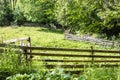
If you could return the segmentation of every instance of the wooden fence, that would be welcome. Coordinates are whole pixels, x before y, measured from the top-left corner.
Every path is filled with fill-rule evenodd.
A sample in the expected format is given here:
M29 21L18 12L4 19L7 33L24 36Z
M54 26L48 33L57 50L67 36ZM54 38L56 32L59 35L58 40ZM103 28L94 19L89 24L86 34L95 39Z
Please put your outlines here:
M55 48L39 47L32 47L34 46L28 47L22 46L19 48L26 50L26 51L31 50L33 51L31 52L25 52L25 54L35 56L37 57L30 58L33 60L42 61L46 67L46 68L51 69L52 69L58 66L64 68L65 68L66 72L70 72L69 71L73 73L77 73L81 71L82 68L82 71L84 67L89 67L93 65L97 66L98 67L118 67L120 64L120 51L104 50L96 50L92 48L94 47L92 47L89 49L78 49L62 48Z
M20 46L22 45L16 46L19 48L24 52L25 55L26 53L27 58L28 60L28 58L34 61L35 60L36 62L36 60L40 62L43 62L45 67L51 70L52 69L59 66L60 67L64 68L66 72L70 72L74 73L74 72L76 73L77 71L77 73L82 70L83 70L84 67L91 67L89 66L94 65L98 67L115 67L113 66L118 67L120 64L120 51L110 50L96 50L92 47L89 48L91 49L81 49L65 48L58 48L42 47L38 47L30 46L31 45L30 38L28 39L27 39L29 44L30 44L29 46ZM18 39L18 41L20 40L24 40L22 39ZM12 41L13 43L13 40Z
M20 46L27 46L25 47L29 46L30 48L31 44L31 40L30 37L23 38L19 38L8 40L4 40L4 38L2 36L1 38L0 41L1 39L0 44L0 52L1 54L4 50L2 49L6 46L17 47L18 48ZM26 60L28 58L30 58L33 56L28 56L30 57L26 56ZM21 51L25 52L25 50L22 49L22 50L20 48L20 52ZM31 52L31 50L26 51L28 52Z
M120 43L115 41L106 40L95 38L85 35L81 36L77 36L72 34L65 33L65 39L69 40L78 41L88 42L98 44L96 45L101 45L105 47L109 47L108 46L112 48L115 47L120 48Z

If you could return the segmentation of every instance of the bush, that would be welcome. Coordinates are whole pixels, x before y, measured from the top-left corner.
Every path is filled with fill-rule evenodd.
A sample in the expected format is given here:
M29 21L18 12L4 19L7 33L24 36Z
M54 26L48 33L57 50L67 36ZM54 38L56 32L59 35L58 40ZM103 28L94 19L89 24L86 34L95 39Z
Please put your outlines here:
M0 26L9 25L10 25L10 22L13 21L13 17L12 10L10 6L8 1L4 0L2 1L0 1Z
M18 73L22 73L22 74L26 73L30 74L31 72L35 72L38 70L33 69L32 63L28 63L30 62L26 63L26 61L25 56L21 53L12 48L8 48L10 49L7 49L4 51L5 52L0 55L0 78L1 80L5 80L6 77L17 74Z
M80 76L79 79L86 80L120 80L118 79L119 77L119 68L113 68L115 67L107 68L104 67L104 68L99 67L101 68L96 67L92 67L87 69L86 67L85 73L84 71L83 75Z
M6 80L119 80L120 76L119 77L119 73L120 75L119 70L120 72L119 68L103 68L92 67L88 68L85 68L85 72L79 75L74 74L72 75L64 73L64 70L61 68L57 68L50 72L48 71L49 72L44 72L38 73L40 72L27 74L26 73L24 74L17 74L7 77Z
M18 74L11 76L7 77L6 80L71 80L71 75L67 74L64 74L63 69L59 68L57 68L51 72L42 72L41 74L39 73L23 74Z
M44 77L43 80L71 80L71 75L69 74L65 74L63 69L61 68L57 68L55 69L51 72L47 73Z
M14 17L14 21L17 25L21 26L19 25L23 25L26 20L26 19L23 14L22 9L21 11L19 7L16 7L14 11L13 12L14 16L13 19Z
M32 74L27 75L29 74L17 74L9 77L8 76L6 80L40 80L40 74L36 73L32 73Z

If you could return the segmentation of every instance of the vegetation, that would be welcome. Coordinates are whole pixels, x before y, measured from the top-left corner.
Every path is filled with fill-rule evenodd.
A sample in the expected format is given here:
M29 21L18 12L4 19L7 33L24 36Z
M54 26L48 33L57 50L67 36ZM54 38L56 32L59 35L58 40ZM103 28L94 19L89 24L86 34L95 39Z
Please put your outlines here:
M13 19L12 16L13 18L11 7L10 9L9 1L7 0L0 0L0 25L3 25L1 26L6 25L10 25L10 22L14 20Z
M88 49L92 46L96 49L112 49L113 51L113 48L105 47L97 45L93 44L95 43L81 42L69 41L64 39L64 33L63 35L64 30L68 30L68 32L75 34L88 34L90 35L96 33L100 35L102 35L102 37L107 37L107 39L115 39L120 37L120 1L118 0L0 0L0 26L4 26L4 27L0 27L0 36L1 36L6 40L13 38L27 37L30 36L32 40L32 46L56 47L75 48L79 48ZM110 68L103 68L105 67L96 68L96 66L88 67L90 68L85 68L83 73L77 75L73 74L68 74L64 73L64 69L60 68L57 68L50 72L50 71L45 70L44 66L38 64L38 62L27 62L24 55L17 50L12 48L11 46L8 46L4 48L8 50L6 50L2 53L0 53L0 80L120 80L120 69L119 67L115 68L114 67ZM36 27L22 26L26 23L34 23L39 25L43 25L48 28L44 28L39 26ZM11 26L12 27L6 27L7 26Z
M48 70L44 71L44 67L40 66L41 65L33 66L35 63L26 63L25 59L23 58L20 59L24 59L20 61L18 57L20 57L20 53L19 55L17 51L17 53L10 49L10 47L8 47L8 48L10 52L6 52L2 53L2 55L0 57L0 79L3 80L112 80L110 79L115 80L119 80L120 75L119 77L120 72L119 68L98 68L94 66L94 67L85 68L85 69L84 73L75 75L75 74L64 73L64 69L60 68L58 68L54 69L52 72L46 71Z
M1 52L0 59L0 78L1 80L5 80L8 76L11 76L19 73L22 74L26 74L24 73L28 74L33 73L37 71L35 68L36 67L31 64L33 63L27 63L25 57L22 53L18 52L18 50L16 50L9 46L8 46L4 49L6 49L2 54Z
M51 47L58 47L73 48L79 48L83 49L81 48L86 49L84 48L89 49L90 49L91 46L93 46L93 48L98 49L110 49L112 48L96 45L94 43L82 42L78 42L66 40L65 41L63 31L59 30L50 30L46 28L36 27L23 27L25 26L18 27L12 26L14 27L4 27L0 28L0 36L1 36L5 39L3 40L7 40L15 38L27 37L30 36L32 40L31 39L32 43L32 46L36 46Z
M95 67L85 68L83 73L76 75L74 74L64 73L64 69L60 68L57 68L55 69L51 72L47 71L47 69L45 70L44 71L45 67L40 64L37 63L39 62L26 63L25 56L23 55L19 52L18 51L13 49L12 47L8 46L8 50L3 53L0 56L0 79L3 80L23 80L21 79L28 80L102 80L108 80L112 79L115 80L119 80L119 76L120 72L119 73L119 68L97 68ZM4 27L0 28L0 32L1 36L8 40L8 39L22 37L30 36L32 40L33 46L37 46L54 47L59 47L76 48L90 48L91 45L95 47L94 48L100 49L104 49L102 48L104 47L100 48L101 47L90 43L76 42L72 41L64 40L64 35L61 33L64 33L60 30L50 30L46 28L36 27L18 27L12 26L14 27ZM109 49L108 47L107 49ZM22 57L20 56L22 55ZM31 32L33 33L30 33ZM70 44L72 45L69 45Z
M55 27L60 27L60 25L62 29L68 29L73 33L79 32L88 33L100 33L107 35L108 38L111 39L111 36L115 35L117 37L119 34L120 27L119 29L120 23L120 4L119 0L94 0L96 1L92 0L36 0L32 1L26 0L11 0L9 1L5 0L1 0L0 3L3 5L0 5L1 10L0 11L0 24L3 25L10 25L11 21L13 24L14 22L20 25L24 24L24 22L32 22L40 24L47 24L50 26L51 23L55 25L57 26Z
M77 76L75 75L65 74L63 71L63 69L59 69L61 68L57 69L51 72L47 73L46 72L46 76L45 74L43 78L40 74L37 73L29 74L30 75L26 74L18 74L8 77L7 80L17 80L15 79L20 80L22 79L27 80L35 80L33 79L38 80L119 80L119 73L116 72L117 69L109 69L105 68L99 69L95 70L97 69L90 68L89 70L85 70L88 72L86 72L82 75L79 76L78 74Z

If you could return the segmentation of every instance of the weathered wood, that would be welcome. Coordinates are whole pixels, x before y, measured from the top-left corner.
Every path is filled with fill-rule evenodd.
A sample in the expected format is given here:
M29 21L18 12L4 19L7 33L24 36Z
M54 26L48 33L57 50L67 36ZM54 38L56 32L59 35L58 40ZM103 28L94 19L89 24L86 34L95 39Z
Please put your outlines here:
M111 53L115 54L116 53L120 53L120 51L112 50L97 50L85 49L81 49L67 48L56 48L42 47L38 47L30 46L32 47L24 46L10 45L13 46L18 47L22 49L26 49L35 50L42 50L55 51L63 51L76 52L92 52L93 51L97 53ZM7 45L3 44L0 44L0 46L4 46L3 47Z
M3 41L3 43L13 43L21 41L29 40L29 37L25 37L27 38L21 38L8 40L7 41Z
M111 48L114 47L118 47L120 44L120 43L116 41L116 42L108 40L106 40L95 38L92 37L87 35L77 36L72 34L66 33L65 34L65 39L69 40L78 41L88 42L98 44L104 46L110 46Z
M31 38L29 36L28 38L27 42L28 40L28 45L27 46L31 47ZM29 58L30 62L33 56L30 54ZM28 52L32 53L32 50L30 48Z
M67 64L58 65L52 64L45 64L44 66L50 69L53 68L57 67L68 68L84 68L85 66L88 67L88 65L85 65L81 64L77 65L73 64L75 65Z
M63 64L59 65L51 64L48 64L44 65L44 66L50 69L57 67L68 68L85 68L92 67L94 65L83 64L76 64L78 65L72 64L73 65L69 64ZM99 65L97 64L95 65L94 66L99 68L100 67L112 67L110 66L115 67L116 67L120 66L120 65L116 64L103 64Z
M3 43L3 38L4 37L0 36L0 43Z
M31 44L31 40L30 37L25 37L27 38L22 38L14 39L3 41L4 42L0 44L0 48L1 46L2 48L8 46L7 48L11 47L13 48L17 48L21 49L19 50L25 53L27 53L29 50L30 53L33 52L29 49L30 50L24 49L22 49L19 47L23 46L27 46L25 47L29 46L30 48ZM27 57L26 58L27 61L31 59L31 55L23 54ZM14 43L18 42L20 42L18 43L23 42L19 45L17 45ZM26 44L23 43L26 42Z
M58 60L60 59L56 60L44 59L31 59L34 60L47 62L92 62L92 60ZM94 60L94 62L100 62L98 63L109 62L120 62L120 60Z
M0 44L0 51L2 51L3 47L10 45L11 46L14 48L18 48L22 50L26 56L27 61L28 60L32 60L32 56L44 56L46 57L51 56L53 59L54 60L44 59L38 59L38 61L42 61L48 64L45 64L46 67L51 69L55 67L59 66L63 68L81 68L79 69L86 67L90 67L92 66L87 64L89 63L93 65L95 64L99 64L97 65L94 66L100 67L98 66L105 67L109 67L113 66L118 67L120 64L120 51L102 50L94 50L92 46L91 49L81 49L65 48L57 48L41 47L36 47L32 46L31 48L31 42L30 37L27 38L13 39L9 41L4 41L4 44ZM7 43L14 43L19 41L23 41L25 40L27 41L27 45L21 46L22 45L6 44ZM55 61L54 57L55 58L58 57L70 57L75 59L73 60L70 59L70 58L67 60L56 59ZM62 62L61 65L58 65L59 62ZM64 54L60 52L62 52L67 52ZM52 62L57 62L54 64L52 64ZM53 52L48 52L49 51L55 51ZM102 60L104 59L109 59L107 60ZM74 64L76 62L79 64ZM102 54L97 54L97 53L101 53ZM42 51L46 51L46 52L42 52ZM74 53L70 53L70 52L74 52ZM85 54L81 54L81 52L83 53ZM66 62L67 64L63 63ZM74 54L75 52L77 54ZM100 62L100 66L99 63L99 61ZM85 60L83 59L86 58ZM78 71L73 71L76 72ZM83 64L84 62L84 66ZM68 72L70 72L69 70ZM111 55L108 55L109 54ZM115 55L116 54L118 55ZM104 63L106 64L103 64Z
M80 74L84 72L84 70L63 70L65 73L75 74L79 75L77 74ZM51 72L55 70L49 69L50 73Z
M4 52L4 49L0 48L0 53Z
M0 47L5 47L7 45L0 43Z
M92 45L91 47L91 55L93 56L92 59L92 64L94 64L94 53Z
M64 70L65 73L77 74L77 75L85 71L83 70Z
M116 56L102 55L87 55L73 54L64 54L56 53L58 54L54 53L48 53L42 52L40 53L27 53L28 55L32 54L31 55L44 56L51 56L64 57L85 57L92 58L90 57L101 58L120 58L120 56Z
M73 52L71 51L76 52L92 52L93 51L97 53L120 53L120 51L110 50L97 50L85 49L81 49L67 48L56 48L42 47L33 47L35 46L28 47L24 46L20 46L20 48L25 49L38 50L42 50L55 51L66 51Z

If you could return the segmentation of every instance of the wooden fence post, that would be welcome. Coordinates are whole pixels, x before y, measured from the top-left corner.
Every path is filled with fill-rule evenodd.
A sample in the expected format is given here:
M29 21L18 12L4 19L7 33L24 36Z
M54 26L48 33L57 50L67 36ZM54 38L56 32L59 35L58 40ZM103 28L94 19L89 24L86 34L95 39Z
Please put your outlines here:
M113 40L112 43L111 49L115 47L115 42Z
M91 46L91 52L92 60L92 64L94 64L94 53L93 46Z
M31 47L31 38L29 36L27 42L28 40L28 47ZM29 59L30 61L32 59L32 55L30 54ZM33 52L32 51L31 48L29 51L29 53Z
M27 49L22 50L24 51L25 59L26 57L26 61L28 64L28 60Z
M3 45L4 40L3 42L3 37L1 35L0 39L1 37L1 41L0 41Z

